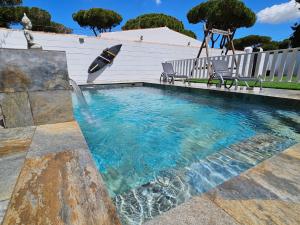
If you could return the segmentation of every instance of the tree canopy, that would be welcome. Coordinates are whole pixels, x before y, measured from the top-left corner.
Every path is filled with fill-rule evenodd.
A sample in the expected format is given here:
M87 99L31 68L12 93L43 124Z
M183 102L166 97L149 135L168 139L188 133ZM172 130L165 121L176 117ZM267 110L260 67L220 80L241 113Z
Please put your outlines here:
M271 37L267 36L254 35L250 35L239 39L236 39L232 42L234 42L234 45L237 50L244 50L245 47L254 46L260 47L264 49L265 51L269 50L284 49L288 48L290 46L290 42L289 39L286 39L282 41L273 41Z
M55 22L51 21L50 24L50 26L46 27L45 27L44 31L48 32L57 33L69 34L73 32L74 31L70 28L69 28L62 24Z
M244 27L249 27L253 26L256 21L256 16L254 12L245 5L242 1L238 0L209 0L196 6L189 11L187 15L188 21L193 24L196 24L200 22L205 22L208 28L214 28L221 29L225 30L230 29L234 32L237 28Z
M234 42L234 45L237 50L244 50L245 47L253 46L257 46L261 47L265 44L270 43L272 40L272 38L267 36L253 35L248 35L250 36L246 36L239 39L236 39L232 42Z
M147 28L152 28L163 27L165 26L173 30L178 31L184 30L184 26L183 23L174 17L163 14L160 14L152 13L150 14L146 14L136 17L138 18L128 20L124 26L123 25L122 30L140 29Z
M20 22L25 12L32 22L33 26L32 30L38 30L37 25L41 26L48 25L49 25L51 20L51 16L47 11L34 7L32 8L20 6L16 6L18 7L1 7L0 10L0 16L1 26L4 27L9 28L11 25L20 23Z
M288 39L285 39L281 41L278 42L278 49L283 49L290 48L292 45L291 40L287 38Z
M185 30L182 30L179 32L187 36L191 37L195 39L197 39L197 37L195 33L193 31L184 29Z
M5 6L3 7L8 6L14 6L22 4L22 0L0 0L0 5L1 7Z
M29 8L31 7L27 7L19 6L17 7L16 8L16 20L15 22L19 23L21 20L24 14L25 13L31 21L33 26L32 29L32 30L37 31L43 31L47 28L44 27L50 26L51 22L51 16L49 12L45 10L35 7Z
M183 23L176 18L168 15L162 14L152 13L150 14L145 14L137 17L133 19L128 20L124 26L123 25L122 30L142 29L149 28L165 27L165 26L171 29L196 39L196 35L194 32L185 29Z
M14 6L16 6L22 4L22 0L0 0L0 27L4 27L9 28L10 24L13 23L16 19L16 13L14 10Z
M119 25L122 21L122 16L115 12L114 11L100 8L92 8L88 10L80 10L72 15L74 21L75 21L82 27L89 27L94 33L96 37L97 35L97 30L99 33L107 31L111 31L111 29Z
M298 23L297 23L293 26L292 27L293 33L290 38L291 43L292 47L300 47L300 24ZM297 3L300 3L300 0L296 0Z
M292 47L300 47L300 24L295 24L292 28L293 32L292 36L290 38L291 43Z
M10 26L15 24L19 24L25 12L31 21L33 26L32 29L34 31L40 31L60 33L72 33L72 29L68 28L61 24L51 21L51 16L49 12L45 10L36 7L16 6L23 2L20 0L5 0L0 3L5 6L0 7L0 27L10 28Z

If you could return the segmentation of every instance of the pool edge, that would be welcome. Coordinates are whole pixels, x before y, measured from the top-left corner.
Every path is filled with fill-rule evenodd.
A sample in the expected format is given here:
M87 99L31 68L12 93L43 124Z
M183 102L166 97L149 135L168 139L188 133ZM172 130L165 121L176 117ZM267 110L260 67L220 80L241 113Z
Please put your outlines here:
M33 224L44 221L47 221L52 224L102 224L121 225L116 209L110 197L102 178L101 174L97 169L93 160L91 154L81 130L76 121L61 123L37 126L24 163L16 183L5 214L3 218L2 225L15 224ZM72 140L72 142L67 142L64 140Z
M106 89L128 87L154 87L164 89L174 90L178 90L195 93L211 93L217 96L225 96L233 98L235 97L244 99L256 100L260 99L262 102L267 101L271 101L276 104L281 103L282 100L285 100L294 105L299 104L300 102L300 91L294 90L283 90L266 88L261 91L257 88L253 90L236 90L212 87L208 87L203 84L194 84L188 85L181 82L177 82L176 81L174 85L170 84L151 81L123 81L125 82L106 83L84 84L79 85L83 90L102 89Z

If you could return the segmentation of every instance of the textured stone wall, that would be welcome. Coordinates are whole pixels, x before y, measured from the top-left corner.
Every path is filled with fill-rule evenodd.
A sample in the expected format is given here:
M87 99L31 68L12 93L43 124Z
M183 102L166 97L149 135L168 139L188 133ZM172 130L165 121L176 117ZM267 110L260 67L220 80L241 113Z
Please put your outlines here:
M8 128L64 122L73 120L72 106L70 88L68 80L68 73L66 56L65 52L55 51L29 50L5 49L0 49L0 102L5 119Z

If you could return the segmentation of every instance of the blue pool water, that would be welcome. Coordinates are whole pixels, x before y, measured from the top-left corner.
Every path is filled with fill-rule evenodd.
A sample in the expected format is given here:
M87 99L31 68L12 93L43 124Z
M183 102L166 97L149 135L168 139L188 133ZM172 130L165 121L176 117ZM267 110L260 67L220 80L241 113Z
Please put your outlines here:
M89 106L83 107L78 104L74 95L74 114L84 134L97 166L118 209L123 224L139 224L187 200L190 196L202 193L225 181L295 143L300 141L299 128L300 120L298 111L280 109L259 104L251 104L244 101L217 97L211 94L196 94L145 87L82 91Z

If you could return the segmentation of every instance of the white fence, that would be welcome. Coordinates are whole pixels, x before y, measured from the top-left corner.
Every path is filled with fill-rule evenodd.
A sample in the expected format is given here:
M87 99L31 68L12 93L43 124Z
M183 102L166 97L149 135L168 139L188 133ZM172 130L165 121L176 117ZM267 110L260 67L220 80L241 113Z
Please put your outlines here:
M208 69L210 64L211 60L224 60L228 62L228 67L232 72L245 77L256 77L260 75L263 79L267 81L294 82L300 82L300 48L296 48L290 49L279 50L260 52L231 55L221 56L215 56L207 58L185 59L180 60L168 61L173 65L175 72L181 75L185 75L192 76L192 78L205 79L209 77Z

